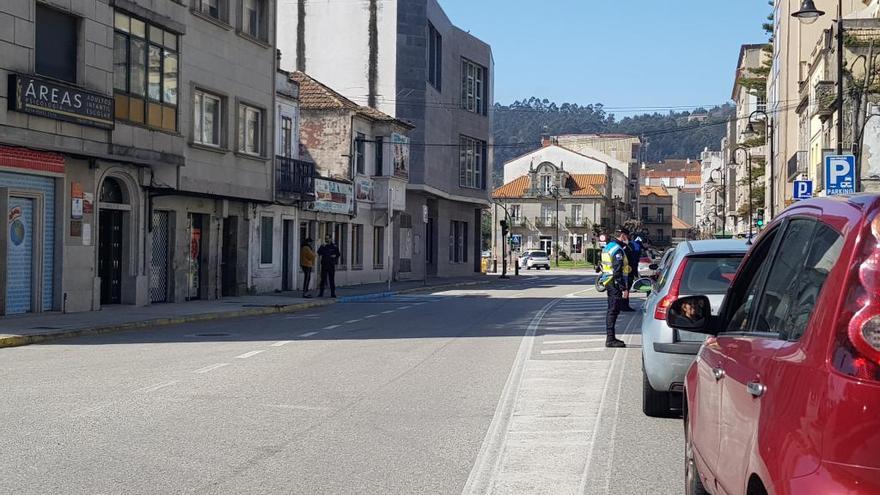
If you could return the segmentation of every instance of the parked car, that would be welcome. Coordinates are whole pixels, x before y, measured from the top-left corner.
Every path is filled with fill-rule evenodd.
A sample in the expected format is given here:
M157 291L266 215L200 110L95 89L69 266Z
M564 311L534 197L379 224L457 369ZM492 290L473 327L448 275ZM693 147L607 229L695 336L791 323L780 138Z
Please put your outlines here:
M482 258L491 258L492 254L491 250L485 250L480 254L482 254Z
M655 264L650 256L643 256L639 259L638 268L638 273L639 277L650 277L654 276L656 272L650 267Z
M674 251L670 251L657 281L643 279L635 284L634 291L648 287L652 290L643 306L644 315L642 319L643 411L647 416L664 417L680 409L685 375L706 335L675 331L667 324L666 317L668 306L682 295L705 294L710 298L713 312L717 312L726 291L749 247L741 240L704 240L681 242Z
M813 494L880 494L880 273L880 196L863 194L845 198L819 198L797 203L783 212L758 237L739 270L717 315L702 315L694 308L705 307L711 296L693 295L676 300L669 308L667 320L676 330L710 335L686 375L684 408L686 472L686 493L806 495Z
M537 250L528 250L521 255L518 261L520 268L530 269L534 268L537 269L544 268L550 271L550 260L548 255L545 251Z

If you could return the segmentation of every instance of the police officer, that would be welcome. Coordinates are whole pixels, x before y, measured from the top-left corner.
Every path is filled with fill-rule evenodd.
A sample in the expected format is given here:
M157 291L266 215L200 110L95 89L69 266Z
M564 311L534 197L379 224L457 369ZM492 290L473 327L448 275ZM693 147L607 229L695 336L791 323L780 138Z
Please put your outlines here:
M624 299L629 295L629 276L631 272L631 266L625 249L628 245L630 232L624 227L620 227L615 232L615 239L611 240L603 250L602 255L602 269L604 274L610 276L607 282L608 307L606 319L606 347L613 348L621 348L626 347L624 342L616 338L616 331L615 327Z

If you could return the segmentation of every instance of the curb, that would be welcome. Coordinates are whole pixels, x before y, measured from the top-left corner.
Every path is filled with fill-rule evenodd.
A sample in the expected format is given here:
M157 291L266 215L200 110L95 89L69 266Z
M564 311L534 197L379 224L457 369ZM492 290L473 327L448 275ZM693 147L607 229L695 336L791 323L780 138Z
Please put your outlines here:
M287 305L275 305L244 309L233 311L198 314L176 317L162 318L67 330L49 333L32 335L8 335L0 336L0 348L24 346L54 340L83 336L97 335L121 332L151 327L171 326L180 324L284 313L292 313L319 307L323 307L339 303L374 300L392 297L401 294L413 293L434 290L439 290L457 287L477 285L490 282L492 280L479 280L467 282L419 287L397 291L376 293L342 297L335 300L317 301Z

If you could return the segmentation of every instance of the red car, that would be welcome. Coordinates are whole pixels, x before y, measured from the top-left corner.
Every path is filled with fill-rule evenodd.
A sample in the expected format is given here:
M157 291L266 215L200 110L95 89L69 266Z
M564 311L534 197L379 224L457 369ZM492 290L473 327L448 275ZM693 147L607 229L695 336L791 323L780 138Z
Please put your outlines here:
M686 493L807 495L812 494L880 494L880 196L864 194L843 198L823 198L797 203L774 220L755 242L740 267L717 316L710 315L708 298L696 295L676 300L670 307L667 320L674 329L710 334L688 371L685 386L684 417L686 441Z

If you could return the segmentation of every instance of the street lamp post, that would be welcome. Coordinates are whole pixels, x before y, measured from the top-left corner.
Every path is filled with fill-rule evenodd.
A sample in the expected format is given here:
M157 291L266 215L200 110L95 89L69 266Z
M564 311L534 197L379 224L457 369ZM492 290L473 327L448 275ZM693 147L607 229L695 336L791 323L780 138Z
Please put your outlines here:
M553 185L549 191L551 196L555 198L556 207L555 224L555 240L554 253L556 266L559 267L559 249L560 245L559 230L559 209L560 191L558 185Z
M734 148L733 153L734 161L738 166L739 164L736 160L736 152L741 150L745 152L747 160L748 178L748 212L749 234L749 239L751 240L753 233L753 228L752 221L753 223L752 188L752 176L751 153L747 147L741 145Z
M770 200L769 205L771 218L775 217L775 177L774 154L773 127L770 124L769 116L765 111L759 110L755 110L749 115L747 128L743 133L743 137L747 139L757 135L753 123L753 118L758 115L764 115L765 127L769 144L769 150L770 184Z

